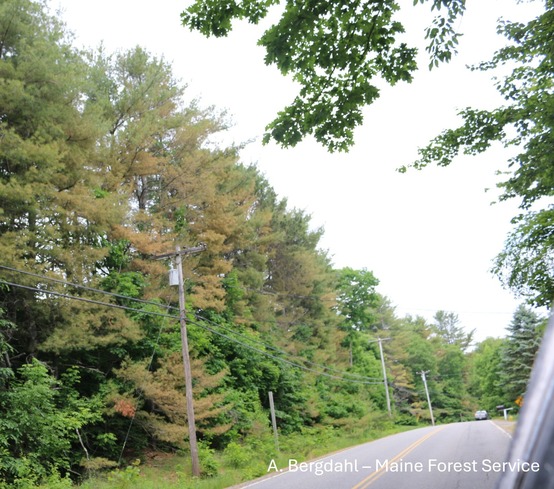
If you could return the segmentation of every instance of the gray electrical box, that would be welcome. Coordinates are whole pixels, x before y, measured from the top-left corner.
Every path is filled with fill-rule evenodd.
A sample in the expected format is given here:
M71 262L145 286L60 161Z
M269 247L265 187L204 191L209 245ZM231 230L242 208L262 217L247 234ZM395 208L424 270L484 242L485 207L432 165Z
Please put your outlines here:
M172 286L177 286L179 285L178 270L176 269L170 269L169 272L169 285Z

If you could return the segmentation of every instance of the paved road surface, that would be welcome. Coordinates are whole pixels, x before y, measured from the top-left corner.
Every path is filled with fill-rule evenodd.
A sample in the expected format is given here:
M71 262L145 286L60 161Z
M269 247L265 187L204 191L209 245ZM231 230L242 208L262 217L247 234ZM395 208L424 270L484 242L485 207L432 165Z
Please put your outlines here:
M503 467L511 436L494 421L475 421L423 428L394 435L333 454L302 465L292 460L284 467L275 466L275 462L268 460L268 475L264 478L242 484L241 489L444 489L493 489L503 470L530 470L530 466L514 467Z

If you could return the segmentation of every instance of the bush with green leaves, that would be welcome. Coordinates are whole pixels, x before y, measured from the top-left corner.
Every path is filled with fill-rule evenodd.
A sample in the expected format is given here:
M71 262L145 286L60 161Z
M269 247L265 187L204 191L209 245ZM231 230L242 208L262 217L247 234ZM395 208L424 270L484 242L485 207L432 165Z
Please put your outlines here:
M101 414L92 410L89 403L78 397L71 385L78 375L75 370L70 371L62 380L56 380L44 365L36 360L29 364L25 364L17 371L13 381L0 384L0 479L15 487L24 487L32 483L41 483L57 474L66 475L72 465L84 456L84 452L72 449L78 442L78 432L85 424L98 420Z
M202 476L205 477L213 477L217 475L219 468L219 464L215 456L215 450L211 449L206 443L199 442L198 445L198 449L201 468Z

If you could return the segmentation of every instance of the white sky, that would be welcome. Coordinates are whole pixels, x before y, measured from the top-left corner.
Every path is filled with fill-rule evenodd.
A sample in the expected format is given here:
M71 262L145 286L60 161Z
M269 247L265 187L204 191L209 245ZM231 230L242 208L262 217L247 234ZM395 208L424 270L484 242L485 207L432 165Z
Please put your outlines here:
M438 309L457 313L465 329L475 329L478 341L488 336L502 336L518 303L488 271L511 226L509 220L517 213L517 202L491 204L497 194L495 170L504 168L508 155L501 147L478 157L464 157L448 168L432 168L400 174L395 169L416 159L417 150L442 130L457 124L456 110L469 106L492 108L501 103L488 74L470 72L464 66L489 59L494 50L505 42L495 34L497 17L523 21L538 7L534 4L516 4L515 0L467 0L467 12L458 28L464 32L459 48L460 54L453 62L429 73L423 51L423 29L430 20L428 5L412 7L412 0L404 0L403 18L408 25L408 37L421 46L422 63L413 83L383 88L380 100L365 111L367 122L356 131L356 146L347 154L329 154L310 139L289 150L259 143L265 126L296 95L293 83L263 63L264 51L255 44L263 29L241 22L228 39L207 39L180 26L180 14L191 0L96 0L92 3L75 0L48 0L53 9L62 8L62 17L76 36L76 44L95 48L102 40L108 52L140 46L172 63L175 75L188 85L188 97L201 99L202 105L226 109L234 122L228 141L255 140L242 153L244 163L256 163L280 196L287 198L290 206L300 208L311 214L314 226L326 228L321 247L330 251L335 266L371 269L380 280L378 290L396 305L398 314L422 315L430 319Z

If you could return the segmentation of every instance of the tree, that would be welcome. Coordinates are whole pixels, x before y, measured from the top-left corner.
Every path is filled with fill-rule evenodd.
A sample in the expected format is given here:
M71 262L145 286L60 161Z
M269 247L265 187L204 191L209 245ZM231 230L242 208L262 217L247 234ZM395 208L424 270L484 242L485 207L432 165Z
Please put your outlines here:
M181 354L177 352L166 352L166 356L158 360L159 365L154 369L139 363L125 363L117 373L119 378L131 383L140 394L139 400L124 394L114 393L112 400L115 411L124 416L127 414L120 407L127 405L135 409L137 405L146 404L138 411L137 420L141 428L157 443L166 443L170 446L184 448L187 435L186 402L184 389L183 368ZM226 414L232 406L224 401L225 394L218 388L227 372L223 370L213 376L205 373L204 362L198 359L193 359L191 367L194 380L195 410L197 430L201 436L220 435L229 430L231 425ZM126 416L134 417L134 410Z
M554 227L554 208L548 199L554 195L554 176L552 158L554 143L554 2L545 0L542 14L526 24L515 22L502 21L497 29L507 38L509 44L495 53L493 59L474 68L485 71L508 65L512 71L496 84L507 104L491 111L468 108L459 113L465 122L459 128L446 130L420 151L420 159L413 165L419 169L433 162L441 166L448 166L460 151L472 155L484 152L495 142L500 141L505 147L516 146L521 151L509 161L508 178L497 185L504 191L499 200L518 198L523 212L512 220L516 227L508 238L502 251L496 259L494 270L505 284L538 306L549 306L554 298L554 249L551 232Z
M43 364L35 360L21 367L9 390L0 389L0 409L2 413L0 420L0 475L3 481L10 483L19 482L42 482L52 473L66 472L83 457L83 453L74 451L71 448L78 438L80 429L86 424L101 419L98 400L81 400L71 383L78 380L78 373L74 371L65 376L66 383L54 379Z
M436 313L434 317L435 323L435 327L439 335L447 344L457 346L461 351L465 351L470 345L473 338L474 330L467 334L460 325L459 327L459 318L455 313L442 311Z
M393 0L327 0L300 2L293 0L277 0L213 1L197 0L181 15L183 24L208 36L225 36L231 31L233 19L245 19L254 24L265 18L271 6L285 4L281 19L264 33L259 42L266 50L265 64L275 64L284 75L290 75L300 86L300 92L291 105L282 110L266 128L265 143L272 139L284 146L293 146L310 134L330 151L347 150L353 143L353 129L363 121L362 109L376 100L379 95L378 78L392 85L400 81L410 82L416 68L416 50L399 41L398 36L404 32L404 26L394 18L400 3ZM433 66L450 59L459 38L453 27L454 23L464 12L465 0L417 0L413 3L431 3L431 9L440 12L425 33L429 43L427 48Z
M410 81L416 68L415 50L396 40L405 28L393 18L400 5L392 0L347 2L326 0L300 3L290 0L211 1L197 0L182 15L183 24L208 36L225 36L232 28L233 19L246 19L252 23L259 23L274 5L285 4L281 19L264 33L259 42L266 50L266 63L276 65L284 75L290 75L300 86L299 95L266 128L264 142L273 139L284 146L293 146L310 134L331 151L348 149L353 143L353 129L362 122L362 107L372 103L379 95L377 76L392 85L399 81ZM461 112L464 122L461 127L446 131L420 151L420 158L413 166L420 168L432 162L447 166L461 149L468 154L482 153L496 140L506 145L523 147L522 152L510 160L512 175L499 185L504 191L501 199L520 197L523 214L514 217L515 228L495 262L494 271L506 286L538 305L549 305L554 297L552 229L554 221L551 203L531 212L531 205L541 203L553 194L554 184L551 168L553 107L552 0L545 0L543 13L528 23L501 21L498 29L508 40L507 46L497 52L491 61L483 63L474 69L489 70L514 63L516 67L496 86L508 104L492 111L468 108ZM465 0L434 1L430 8L440 13L426 32L432 67L449 60L456 51L458 35L453 28L454 22L465 12ZM430 2L426 0L416 0L413 4Z
M0 96L2 137L0 141L0 206L2 210L0 232L3 236L12 238L12 246L2 247L1 252L13 264L33 263L38 271L64 269L67 277L78 279L86 277L92 263L102 256L102 249L96 245L98 235L107 231L109 219L115 215L116 202L108 198L101 199L91 190L102 181L89 163L100 129L96 126L97 118L83 110L83 103L87 66L68 42L63 24L42 12L41 4L23 0L10 0L3 3L0 15L2 37L0 41L0 74L2 81Z
M513 219L515 227L509 234L504 244L504 248L495 259L493 270L505 285L521 296L529 298L530 302L538 306L551 306L554 296L554 206L537 211L531 211Z
M338 309L345 322L347 328L359 331L367 331L371 329L375 322L377 317L376 310L380 304L380 296L376 293L375 288L379 283L379 280L374 276L372 272L365 269L359 270L355 270L349 267L338 270L337 288L338 292L337 297Z
M462 415L468 411L468 405L467 385L465 381L466 367L466 359L461 349L455 345L447 344L438 351L439 360L438 365L438 372L437 391L434 397L433 407L437 410L436 416L448 419L454 419L459 420Z
M369 365L376 364L378 354L372 355L369 359L367 355L368 343L367 335L361 335L360 333L374 330L377 317L377 310L381 299L375 288L379 282L372 272L365 269L357 270L347 267L337 271L337 304L336 308L342 321L339 326L346 334L342 342L343 346L348 347L351 368L355 363L358 368L361 362L367 363L369 360Z
M428 385L430 390L435 394L435 378L437 371L438 360L435 347L432 341L432 329L422 317L407 317L394 326L393 339L386 345L392 355L393 364L399 361L405 370L405 374L395 365L396 374L392 379L399 380L398 387L395 391L395 399L405 401L400 407L401 411L407 411L417 419L429 417L423 382L420 375L421 371L427 371L430 375Z
M87 65L80 55L70 44L64 26L55 18L48 15L43 3L24 0L8 0L0 8L0 188L0 252L3 257L3 264L33 272L37 275L79 281L93 281L97 261L105 257L106 249L101 245L115 223L125 213L117 195L99 194L102 178L95 165L94 151L102 130L96 113L85 110ZM61 306L54 315L55 306L64 301L50 301L42 294L29 290L1 288L0 297L8 319L18 326L10 335L14 356L18 357L15 369L26 355L35 355L39 344L45 340L57 324L70 321L88 310L75 303L71 310ZM83 321L95 329L109 326L118 315L108 314L97 317L90 313ZM14 274L12 281L39 288L45 285L35 278Z
M545 323L534 311L521 304L515 312L508 328L508 336L501 353L500 371L499 376L506 401L512 402L525 393L530 376L536 354L538 350Z
M468 388L470 393L478 402L478 407L493 412L498 405L501 405L508 401L504 397L502 381L500 381L501 369L502 353L505 347L506 339L492 338L487 338L479 344L475 350L470 353L470 380Z

